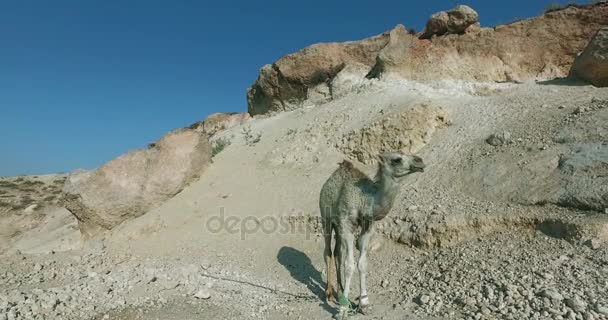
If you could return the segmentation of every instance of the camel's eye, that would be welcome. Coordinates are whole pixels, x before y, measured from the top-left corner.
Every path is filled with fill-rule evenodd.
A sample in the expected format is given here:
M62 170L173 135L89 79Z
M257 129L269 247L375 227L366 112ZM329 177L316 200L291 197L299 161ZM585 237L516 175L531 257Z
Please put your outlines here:
M392 163L395 164L400 164L402 163L402 159L400 158L394 158L393 160L392 158Z

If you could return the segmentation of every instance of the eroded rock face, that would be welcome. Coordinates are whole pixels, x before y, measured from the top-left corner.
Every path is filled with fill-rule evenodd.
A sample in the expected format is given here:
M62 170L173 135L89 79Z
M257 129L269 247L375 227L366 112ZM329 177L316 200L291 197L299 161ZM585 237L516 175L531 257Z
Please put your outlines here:
M328 86L332 79L348 64L363 64L369 68L374 64L377 53L388 42L388 33L380 35L359 41L340 43L321 43L313 45L295 53L287 55L272 64L267 64L261 68L257 81L247 90L248 108L249 113L253 115L279 111L287 111L301 107L301 102L308 98L310 88L320 85Z
M599 87L604 87L608 86L608 26L605 26L596 33L580 56L577 57L571 71L572 75Z
M206 134L196 129L179 129L167 134L147 149L133 151L119 157L92 171L84 171L73 173L67 180L63 190L62 203L69 211L77 217L81 231L86 236L92 236L103 230L111 229L124 221L138 217L178 193L186 186L197 179L209 163L211 156L210 146Z
M432 15L427 22L425 30L422 37L425 38L429 38L434 35L440 36L446 34L462 34L471 26L478 23L479 15L475 10L465 5L460 5L449 11L442 11Z
M480 28L476 22L474 10L460 7L447 13L447 23L431 26L429 30L446 31L443 36L423 39L408 33L404 25L398 25L392 30L381 35L359 41L340 43L323 43L314 45L280 59L274 63L262 67L257 80L248 90L247 95L249 112L253 115L292 110L303 106L304 102L312 97L311 103L321 103L343 96L353 83L370 78L382 78L389 74L412 80L425 81L442 80L499 81L547 80L566 76L570 70L577 54L583 50L594 33L608 22L608 3L598 3L593 5L572 6L534 18L492 28ZM358 72L356 79L351 77L346 87L342 87L335 79L349 65L366 68L368 72ZM438 21L445 21L445 15L438 15Z
M363 163L369 163L373 162L375 156L380 153L393 150L397 150L408 153L415 153L428 143L437 129L447 126L449 122L447 115L441 107L430 105L418 105L404 112L397 114L389 115L362 128L348 132L343 136L342 141L338 146L341 151L350 158Z

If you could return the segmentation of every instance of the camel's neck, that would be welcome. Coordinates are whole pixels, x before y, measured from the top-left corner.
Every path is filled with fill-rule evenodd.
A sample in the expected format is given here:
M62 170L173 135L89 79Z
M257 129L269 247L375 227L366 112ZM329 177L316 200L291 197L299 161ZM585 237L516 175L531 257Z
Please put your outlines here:
M377 191L374 198L373 211L374 220L378 220L382 219L387 216L391 209L393 205L395 199L399 191L400 186L399 182L390 177L385 177L379 171L378 179L376 182Z

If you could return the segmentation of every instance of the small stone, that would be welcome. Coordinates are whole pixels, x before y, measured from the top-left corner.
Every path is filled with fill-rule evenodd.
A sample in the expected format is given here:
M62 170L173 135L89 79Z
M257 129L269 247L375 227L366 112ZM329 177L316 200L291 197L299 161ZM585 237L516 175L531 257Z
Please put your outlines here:
M571 308L577 313L581 313L586 311L587 307L586 303L579 297L575 295L574 297L565 300L566 305Z
M605 208L604 211L605 214L608 214L608 208Z
M540 272L539 274L542 278L546 280L550 280L554 279L554 275L552 273L546 272Z
M573 112L573 114L581 114L587 111L588 110L584 107L580 106L576 108Z
M590 248L594 250L596 250L600 249L601 245L600 239L594 238L593 239L587 240L584 244L588 246Z
M421 295L420 295L417 300L418 304L423 305L428 304L430 300L430 297L427 295L423 295L425 294Z
M596 304L595 309L596 312L602 315L607 316L608 316L608 307L598 304Z
M206 289L201 289L199 290L198 290L194 296L194 297L198 299L202 299L206 300L210 298L211 296L210 292Z
M42 270L43 270L43 265L42 265L38 263L34 266L34 271L38 272Z
M507 131L502 131L504 132L493 134L491 134L486 140L487 143L493 146L500 146L511 143L512 142L511 138L511 134Z
M383 281L382 279L381 286L381 287L385 288L389 286L389 281L388 279L384 279Z
M541 296L548 298L552 300L558 301L562 301L564 299L562 295L560 293L553 289L545 289L541 294Z

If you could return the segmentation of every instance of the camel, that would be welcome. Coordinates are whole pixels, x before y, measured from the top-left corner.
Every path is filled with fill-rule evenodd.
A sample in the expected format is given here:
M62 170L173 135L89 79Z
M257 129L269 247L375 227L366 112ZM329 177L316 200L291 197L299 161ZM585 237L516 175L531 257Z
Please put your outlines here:
M320 208L325 244L324 257L326 264L327 278L326 296L329 302L334 297L332 285L333 281L334 265L338 283L337 300L340 306L337 318L346 319L353 308L349 299L350 285L354 271L354 259L355 233L360 227L360 232L357 243L360 255L357 265L360 276L360 293L357 311L366 314L370 308L366 282L367 270L367 257L369 245L374 229L374 222L385 218L389 213L405 177L412 173L424 171L425 165L420 157L397 152L381 153L377 156L378 166L376 177L372 179L359 170L355 168L351 162L344 160L328 179L323 186L320 193ZM335 246L332 252L332 233L335 233Z

